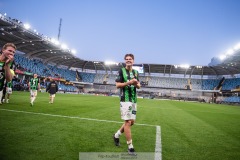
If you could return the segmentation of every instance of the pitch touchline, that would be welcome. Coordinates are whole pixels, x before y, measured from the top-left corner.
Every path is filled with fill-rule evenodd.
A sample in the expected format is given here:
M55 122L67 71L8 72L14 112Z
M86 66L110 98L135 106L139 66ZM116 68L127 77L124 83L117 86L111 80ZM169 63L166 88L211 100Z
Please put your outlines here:
M14 110L4 109L0 109L1 110L12 112L26 113L29 114L42 115L56 117L66 118L77 119L83 120L94 121L103 122L116 123L120 123L122 124L123 122L116 121L106 120L95 119L89 118L83 118L79 117L71 116L57 115L44 113L32 112L22 111ZM145 126L156 127L156 125L145 124L135 123L135 125L140 125Z
M42 115L56 117L67 118L76 119L92 121L104 122L115 123L120 123L122 124L123 122L114 121L106 120L102 120L89 118L85 118L70 116L58 115L42 113L33 112L21 111L5 109L0 109L0 110L12 112L24 113L29 114ZM147 124L145 124L135 123L135 125L145 126L156 127L156 136L155 155L155 159L153 160L162 160L162 153L161 136L161 130L160 126L153 125Z

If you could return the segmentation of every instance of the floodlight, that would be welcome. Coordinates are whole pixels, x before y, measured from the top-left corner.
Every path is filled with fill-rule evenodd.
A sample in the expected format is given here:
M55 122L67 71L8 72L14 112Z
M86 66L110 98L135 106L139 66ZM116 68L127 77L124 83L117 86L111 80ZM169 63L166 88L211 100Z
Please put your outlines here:
M30 24L26 23L24 24L24 28L28 30L29 29L31 28Z
M240 48L240 43L238 43L238 44L234 46L234 50L239 50Z
M104 61L105 65L113 65L118 63L111 61L105 61L105 63Z
M233 49L229 49L226 53L227 55L231 55L235 52L234 51Z
M73 50L72 48L71 53L75 55L77 52L74 48Z
M60 45L60 42L56 40L54 43L56 45Z
M226 57L226 55L220 55L219 59L220 57L220 60L224 60Z
M179 66L182 68L186 68L186 69L190 67L191 66L187 64L183 64Z
M53 38L51 38L50 41L55 44L56 40Z
M65 50L66 49L68 48L66 44L62 44L61 47L61 48Z
M53 44L58 45L60 44L59 41L54 38L51 38L50 40Z

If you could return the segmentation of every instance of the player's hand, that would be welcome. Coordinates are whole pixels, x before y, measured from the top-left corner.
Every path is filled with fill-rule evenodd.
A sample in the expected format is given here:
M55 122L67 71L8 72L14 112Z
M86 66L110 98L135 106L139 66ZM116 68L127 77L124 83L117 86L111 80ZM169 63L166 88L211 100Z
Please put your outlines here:
M130 81L132 85L137 85L138 84L138 80L134 78L135 79L133 79Z
M13 54L9 54L8 56L7 54L7 61L6 59L5 64L7 64L11 63L14 59L14 55Z

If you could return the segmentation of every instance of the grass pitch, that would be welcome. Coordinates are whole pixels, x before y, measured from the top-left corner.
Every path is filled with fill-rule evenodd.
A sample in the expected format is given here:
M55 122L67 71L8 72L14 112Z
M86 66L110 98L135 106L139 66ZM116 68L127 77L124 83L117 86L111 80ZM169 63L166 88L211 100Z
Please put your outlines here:
M115 97L109 97L85 95L57 94L55 100L54 104L48 104L49 99L47 93L39 93L33 107L30 106L29 99L30 92L13 92L9 104L4 104L0 106L0 159L36 160L49 159L67 159L65 160L79 159L79 152L126 152L127 148L126 141L124 135L120 138L121 147L115 147L113 143L112 136L121 126L121 122L119 108L119 98ZM233 106L174 101L166 100L159 100L139 99L137 117L136 123L149 125L134 125L132 128L133 141L134 147L137 152L155 152L156 138L156 126L161 126L161 134L162 156L162 160L194 160L217 160L221 159L232 160L240 159L240 106Z

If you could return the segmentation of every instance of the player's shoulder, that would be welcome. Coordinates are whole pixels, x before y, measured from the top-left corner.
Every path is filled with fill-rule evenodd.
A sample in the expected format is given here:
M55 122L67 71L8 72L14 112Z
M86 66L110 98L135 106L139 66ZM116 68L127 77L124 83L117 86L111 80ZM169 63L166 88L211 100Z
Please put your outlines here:
M133 72L136 74L140 73L135 69L133 69Z
M134 69L133 68L133 73L135 77L138 77L139 75L138 71Z
M139 72L135 69L131 69L135 72Z
M123 67L121 68L120 68L118 72L121 73L122 73L125 68Z

